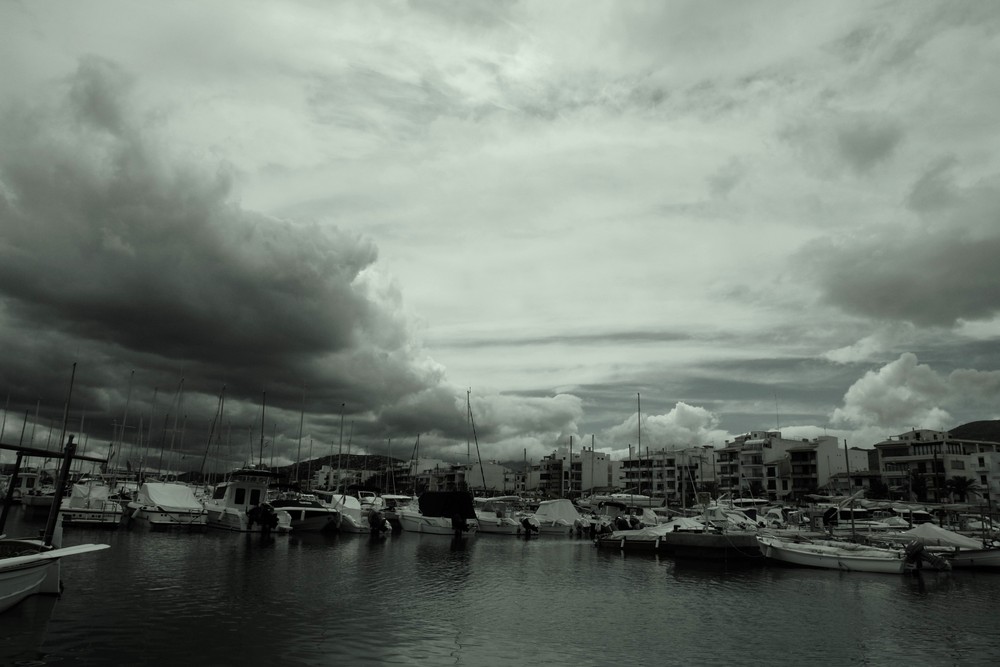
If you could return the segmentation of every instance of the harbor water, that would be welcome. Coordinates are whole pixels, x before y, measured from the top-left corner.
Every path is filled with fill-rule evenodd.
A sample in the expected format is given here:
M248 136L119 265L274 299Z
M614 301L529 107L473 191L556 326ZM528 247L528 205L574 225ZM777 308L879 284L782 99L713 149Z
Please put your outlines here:
M114 531L66 528L63 545L104 542L112 548L63 560L63 595L33 597L0 616L0 664L35 665L582 665L1000 665L1000 574L963 571L896 576L781 567L756 561L745 565L690 562L596 548L588 539L566 537L519 538L484 534L457 543L451 537L398 533L376 541L364 535L287 534L269 537L221 532L154 532L124 527ZM45 519L15 507L6 529L9 535L34 533Z

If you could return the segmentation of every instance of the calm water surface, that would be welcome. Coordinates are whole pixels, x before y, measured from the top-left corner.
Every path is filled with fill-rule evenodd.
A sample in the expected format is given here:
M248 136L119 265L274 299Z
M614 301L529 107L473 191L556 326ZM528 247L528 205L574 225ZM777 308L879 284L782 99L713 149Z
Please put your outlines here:
M215 531L200 533L155 533L124 528L114 532L66 528L63 544L108 542L112 549L63 560L64 593L58 598L38 596L0 616L0 664L119 665L545 665L716 665L720 664L839 665L1000 665L1000 574L960 572L898 576L797 569L758 565L725 568L597 549L587 540L545 537L528 540L484 534L457 545L448 537L401 533L377 542L358 535L279 535L270 539ZM45 521L17 508L7 534L31 533Z

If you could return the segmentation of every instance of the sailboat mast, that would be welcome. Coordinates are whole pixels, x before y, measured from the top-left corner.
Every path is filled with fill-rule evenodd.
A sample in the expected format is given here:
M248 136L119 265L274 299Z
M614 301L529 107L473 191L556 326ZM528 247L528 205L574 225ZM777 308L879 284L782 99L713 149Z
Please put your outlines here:
M303 430L304 412L305 394L303 390L302 396L302 400L300 414L300 419L298 441L298 448L295 469L295 482L299 484L300 476L299 468L301 459L301 450Z
M118 454L123 454L126 425L129 409L135 371L134 368L130 373L130 374L125 405L119 438Z
M340 431L339 438L339 446L337 462L337 474L335 491L340 485L340 479L342 462L343 446L344 413L345 404L342 402L341 409Z
M266 395L266 391L262 390L262 415L261 420L260 433L259 466L263 466L264 431L265 427L265 417Z
M485 472L482 461L475 426L474 419L471 410L471 401L470 397L471 391L467 393L467 404L468 416L471 429L471 432L476 444L477 453L483 484L483 491L485 495L487 487Z

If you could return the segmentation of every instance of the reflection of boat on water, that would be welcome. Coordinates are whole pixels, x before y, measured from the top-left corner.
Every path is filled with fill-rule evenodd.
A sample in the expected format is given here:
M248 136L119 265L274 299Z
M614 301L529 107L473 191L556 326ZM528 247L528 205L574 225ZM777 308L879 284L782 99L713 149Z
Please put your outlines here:
M2 620L3 632L0 632L0 657L4 660L3 664L16 665L39 665L44 664L45 655L40 649L45 640L48 624L58 600L56 595L32 595L3 613Z

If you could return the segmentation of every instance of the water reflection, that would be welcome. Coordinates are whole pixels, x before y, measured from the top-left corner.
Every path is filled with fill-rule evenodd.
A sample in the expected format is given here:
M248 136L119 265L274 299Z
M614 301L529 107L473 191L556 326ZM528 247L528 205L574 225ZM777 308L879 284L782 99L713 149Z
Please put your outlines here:
M501 664L604 665L609 663L706 665L733 662L884 664L989 664L1000 660L1000 624L988 610L1000 593L1000 575L962 572L893 576L687 560L595 548L589 541L558 537L524 539L483 535L457 542L449 536L394 534L373 541L368 535L244 535L211 531L200 534L67 531L67 543L107 541L113 548L64 563L65 592L60 599L36 597L0 618L3 637L13 637L18 615L47 604L50 616L20 626L27 645L3 649L39 663L177 665L180 660L194 664L369 665L382 664Z

